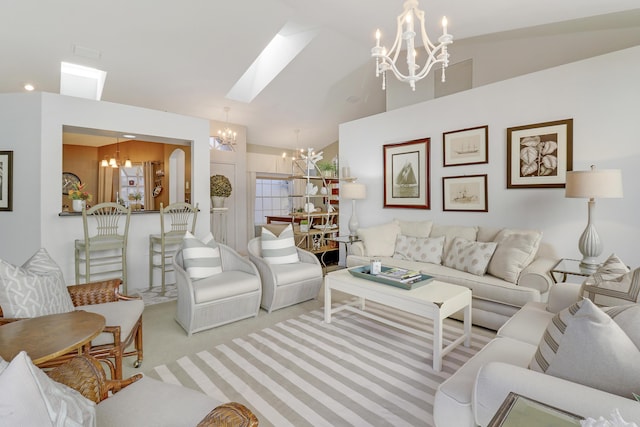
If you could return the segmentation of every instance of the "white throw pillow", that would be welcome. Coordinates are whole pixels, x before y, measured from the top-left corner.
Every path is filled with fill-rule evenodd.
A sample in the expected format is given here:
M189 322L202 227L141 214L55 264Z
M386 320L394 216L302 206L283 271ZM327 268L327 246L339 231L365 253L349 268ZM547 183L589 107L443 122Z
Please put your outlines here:
M405 236L418 237L429 237L432 229L433 223L431 220L421 221L409 221L394 219L393 222L400 226L400 233Z
M4 426L42 426L73 427L96 426L96 416L95 403L69 387L51 379L32 363L26 352L21 351L11 362L0 375L0 424Z
M538 250L543 234L537 231L504 229L498 234L494 240L497 244L495 252L488 267L488 273L511 283L517 283L518 278L522 270L532 262Z
M497 246L495 242L475 242L459 237L454 238L450 249L444 261L445 266L480 276L484 275L490 260Z
M603 308L603 311L613 319L634 343L640 350L640 304L629 304L626 305Z
M438 237L445 236L445 244L443 252L443 257L447 257L450 248L453 241L456 237L461 237L470 241L476 241L477 237L478 227L472 226L455 226L434 224L429 237Z
M436 238L420 237L413 237L402 235L397 236L393 258L410 261L414 261L437 264L441 264L445 237L444 236Z
M74 307L65 283L62 271L45 249L41 248L28 260L21 267L15 266L3 260L0 260L0 302L5 318L28 318L73 311Z
M201 241L188 231L185 234L182 245L182 253L185 270L192 280L197 280L213 276L222 272L222 262L220 250L218 243L214 240L213 235L209 232Z
M530 369L548 374L629 398L637 391L640 383L640 351L618 324L592 302L585 298L555 315L544 333L537 350L530 364Z
M261 239L261 248L262 258L269 264L286 264L295 263L300 261L295 243L293 229L290 223L278 236L262 226Z
M366 228L362 228L358 229L357 234L364 244L365 252L365 256L374 257L374 256L387 257L393 256L395 249L396 238L400 233L400 226L393 222L383 225Z
M624 263L613 253L594 274L587 278L583 284L583 289L590 299L596 303L600 303L599 296L604 297L602 304L611 305L611 301L616 301L617 304L632 303L640 302L640 268L630 272Z

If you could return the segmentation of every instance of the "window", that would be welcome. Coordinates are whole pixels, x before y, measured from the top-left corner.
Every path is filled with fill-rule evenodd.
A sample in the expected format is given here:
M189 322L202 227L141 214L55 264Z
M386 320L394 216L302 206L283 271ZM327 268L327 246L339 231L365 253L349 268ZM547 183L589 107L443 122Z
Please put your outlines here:
M255 214L255 224L262 224L266 223L266 216L285 216L290 214L292 209L290 196L292 192L292 183L288 180L280 178L268 177L258 177L256 180L256 193L254 216Z

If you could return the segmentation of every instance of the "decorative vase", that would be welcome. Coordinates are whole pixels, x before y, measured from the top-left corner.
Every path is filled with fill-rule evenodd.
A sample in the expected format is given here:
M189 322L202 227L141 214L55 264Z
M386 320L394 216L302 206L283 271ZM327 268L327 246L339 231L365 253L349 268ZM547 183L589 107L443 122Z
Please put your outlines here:
M86 204L86 200L75 199L73 200L72 201L72 207L73 211L78 212L82 212L83 209Z
M226 197L216 196L211 196L211 199L213 208L223 208L225 203Z

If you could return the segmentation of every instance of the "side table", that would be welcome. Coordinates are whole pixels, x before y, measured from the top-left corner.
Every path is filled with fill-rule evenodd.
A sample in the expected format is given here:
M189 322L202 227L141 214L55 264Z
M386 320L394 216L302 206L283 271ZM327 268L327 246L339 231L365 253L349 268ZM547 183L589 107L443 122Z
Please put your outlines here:
M582 417L525 397L516 393L510 392L487 427L517 427L521 426L534 427L546 427L550 426L561 427L581 426L580 421L585 419Z
M344 244L345 248L345 261L346 259L346 255L348 252L349 247L352 243L362 241L357 236L353 236L350 235L346 236L339 236L327 239L330 241L337 242L340 246L340 244ZM345 262L345 268L346 266L346 260Z
M580 266L580 260L563 258L550 270L550 274L555 284L559 282L556 277L556 274L560 275L561 279L560 282L565 282L568 275L584 277L588 277L592 275L596 270L584 268Z

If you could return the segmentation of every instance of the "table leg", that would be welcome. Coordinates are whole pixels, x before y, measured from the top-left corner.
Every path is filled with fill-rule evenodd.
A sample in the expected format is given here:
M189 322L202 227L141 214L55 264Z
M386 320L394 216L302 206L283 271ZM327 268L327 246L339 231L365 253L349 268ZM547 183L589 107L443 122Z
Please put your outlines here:
M324 294L324 319L325 323L331 323L331 310L332 306L331 299L331 288L329 284L327 279L325 279L325 282L324 287L325 285Z
M464 343L464 347L470 347L471 343L471 331L472 321L471 317L472 315L471 304L468 304L464 309L463 319L464 323L464 333L466 337Z
M433 338L433 370L439 372L442 368L442 350L443 340L442 336L443 330L443 322L439 313L434 317Z

